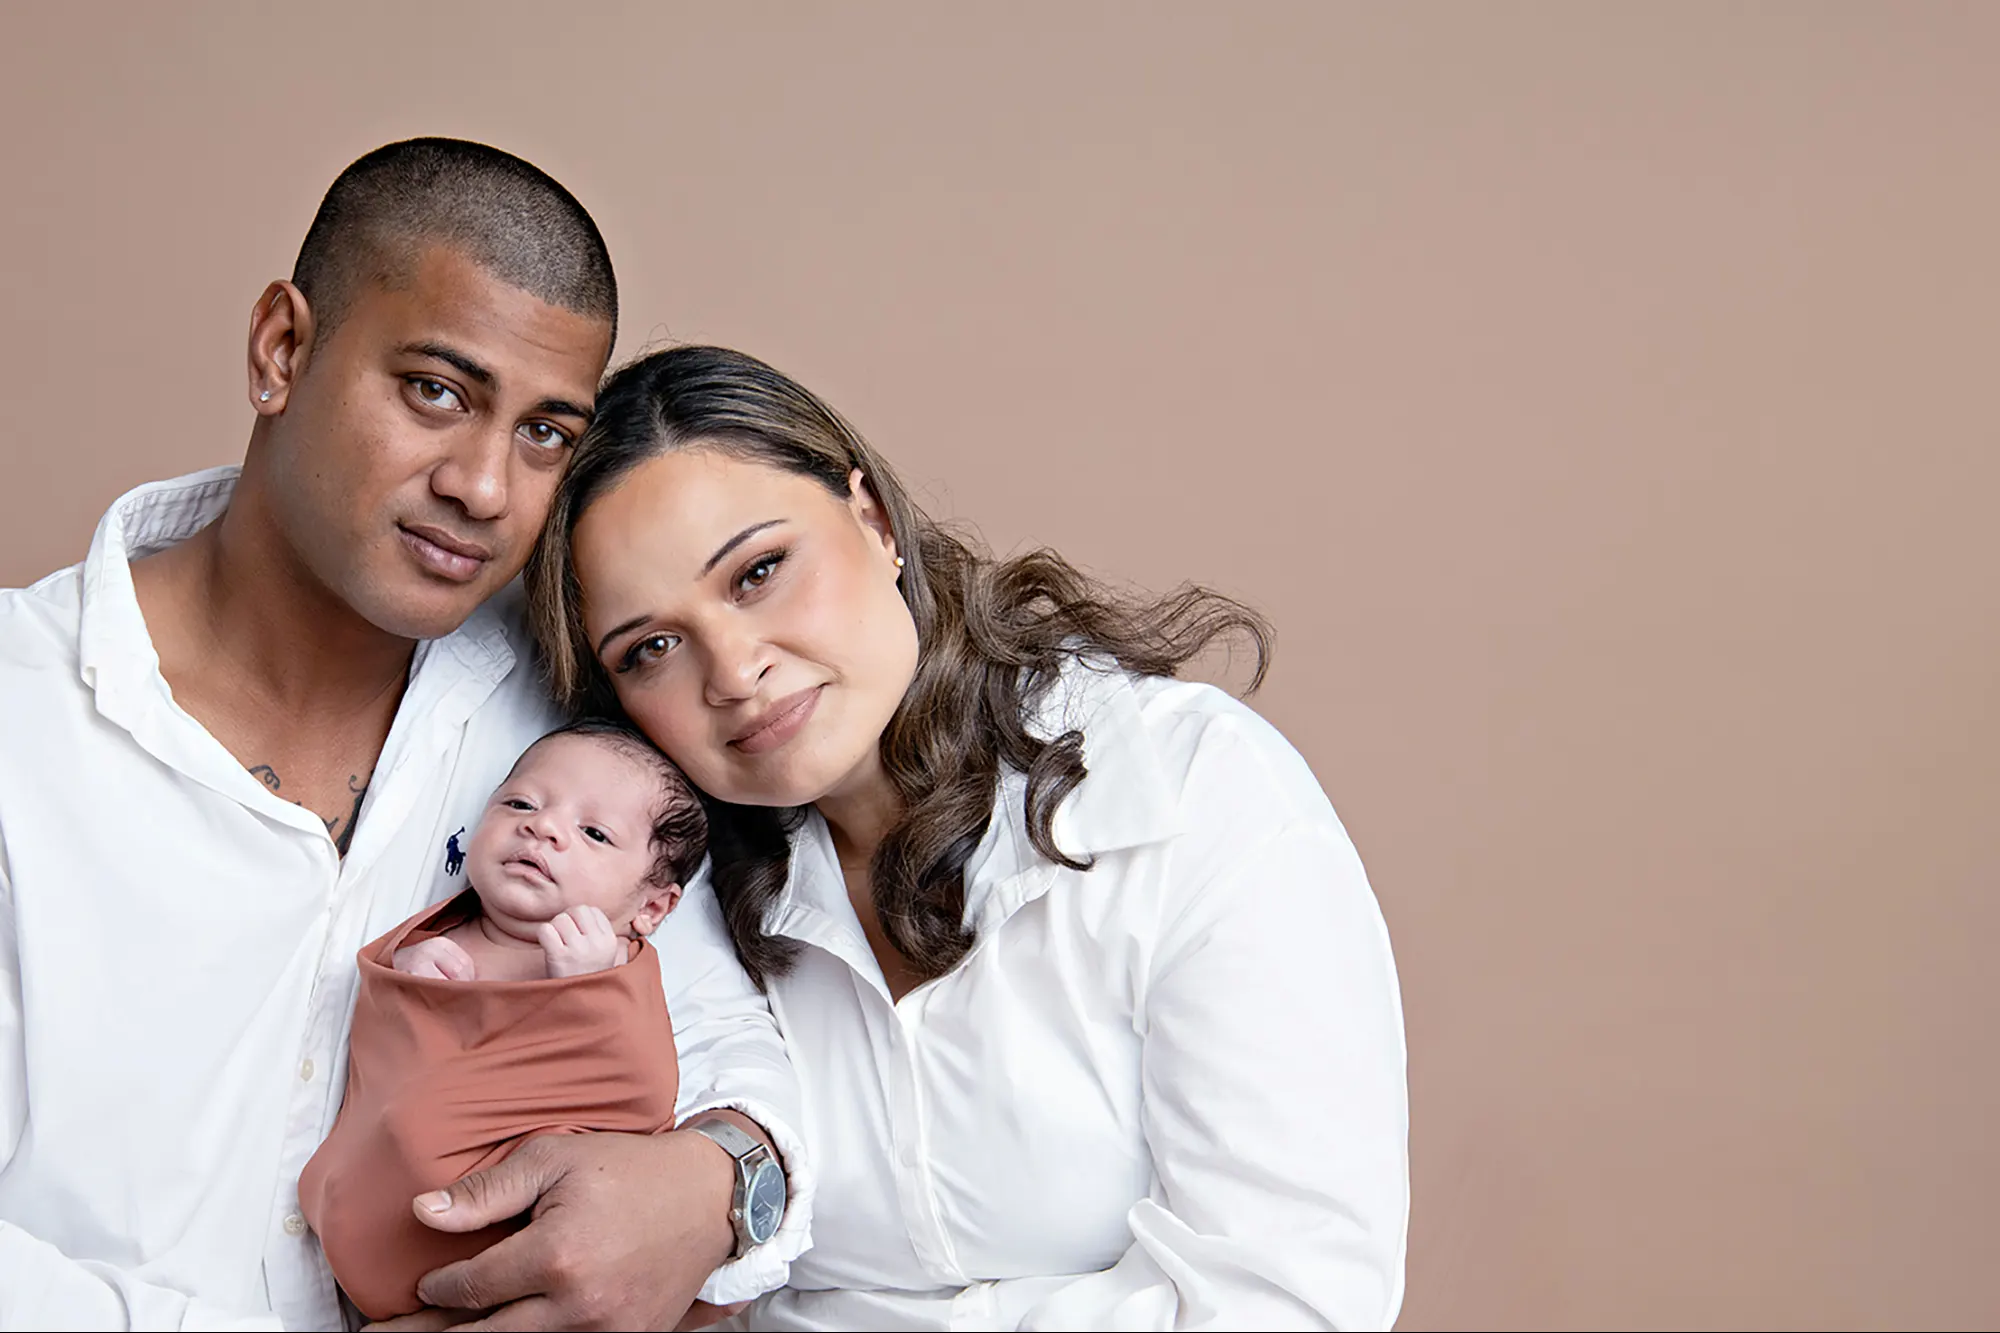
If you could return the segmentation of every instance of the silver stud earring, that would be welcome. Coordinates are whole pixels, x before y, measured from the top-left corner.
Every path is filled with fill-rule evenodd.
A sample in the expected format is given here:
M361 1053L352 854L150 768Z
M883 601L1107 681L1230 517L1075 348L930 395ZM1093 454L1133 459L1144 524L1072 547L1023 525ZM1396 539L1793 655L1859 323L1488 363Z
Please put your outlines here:
M270 401L272 394L270 390L266 389L259 393L259 402L266 402Z

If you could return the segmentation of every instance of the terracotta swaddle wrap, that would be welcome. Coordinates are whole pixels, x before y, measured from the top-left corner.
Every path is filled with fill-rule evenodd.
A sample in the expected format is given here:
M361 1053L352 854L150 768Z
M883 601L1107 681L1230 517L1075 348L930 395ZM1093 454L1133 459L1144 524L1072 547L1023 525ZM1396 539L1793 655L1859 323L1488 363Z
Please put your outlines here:
M413 1198L501 1160L531 1134L594 1131L658 1132L672 1128L678 1084L677 1059L656 954L644 940L634 940L624 965L567 979L459 982L396 972L392 954L472 918L479 906L469 890L449 903L420 913L359 952L360 986L352 1028L346 1098L333 1129L300 1176L300 1202L340 1285L372 1321L419 1309L418 1278L447 1263L472 1256L519 1228L514 1222L463 1235L424 1227L411 1211Z

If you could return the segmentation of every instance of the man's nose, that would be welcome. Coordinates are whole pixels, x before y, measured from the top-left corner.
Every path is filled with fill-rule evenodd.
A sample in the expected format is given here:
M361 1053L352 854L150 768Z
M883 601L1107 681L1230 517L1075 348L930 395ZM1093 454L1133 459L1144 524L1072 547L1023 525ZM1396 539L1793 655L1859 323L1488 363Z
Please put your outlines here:
M446 455L431 472L431 487L435 495L454 502L470 519L481 522L493 521L507 514L509 500L508 467L512 454L513 433L510 427L481 425L456 434Z

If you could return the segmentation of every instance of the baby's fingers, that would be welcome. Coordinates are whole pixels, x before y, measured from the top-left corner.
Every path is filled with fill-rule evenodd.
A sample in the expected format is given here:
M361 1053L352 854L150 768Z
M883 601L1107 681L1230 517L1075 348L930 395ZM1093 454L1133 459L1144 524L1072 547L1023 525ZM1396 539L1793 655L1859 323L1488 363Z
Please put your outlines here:
M585 904L571 910L583 935L587 937L600 937L609 936L614 933L608 917L601 909L593 905Z
M549 923L555 930L564 945L574 946L583 938L583 932L571 911L565 911L557 914Z
M452 980L467 981L474 979L476 968L470 954L454 941L440 936L435 939L436 948L434 960L442 975Z

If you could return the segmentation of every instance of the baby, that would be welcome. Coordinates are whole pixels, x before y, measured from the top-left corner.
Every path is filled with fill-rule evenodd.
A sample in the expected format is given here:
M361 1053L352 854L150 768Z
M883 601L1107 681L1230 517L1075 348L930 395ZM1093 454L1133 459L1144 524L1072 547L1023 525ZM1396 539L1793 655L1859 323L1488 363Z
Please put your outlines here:
M706 817L680 772L638 733L615 723L584 722L551 732L525 751L489 803L467 849L468 890L446 904L428 908L361 950L346 1097L335 1127L300 1176L300 1202L338 1281L362 1313L377 1322L421 1308L415 1282L428 1271L480 1252L519 1223L458 1236L424 1227L411 1210L414 1197L493 1164L533 1134L601 1130L652 1133L672 1128L678 1083L673 1038L656 957L644 938L670 913L706 848Z

